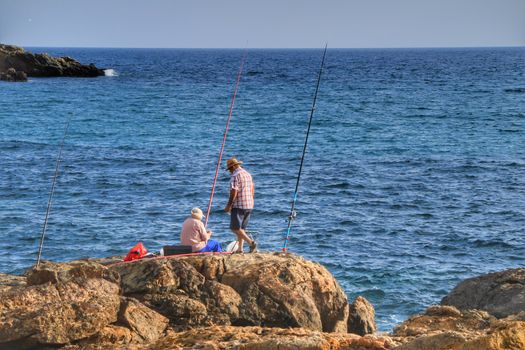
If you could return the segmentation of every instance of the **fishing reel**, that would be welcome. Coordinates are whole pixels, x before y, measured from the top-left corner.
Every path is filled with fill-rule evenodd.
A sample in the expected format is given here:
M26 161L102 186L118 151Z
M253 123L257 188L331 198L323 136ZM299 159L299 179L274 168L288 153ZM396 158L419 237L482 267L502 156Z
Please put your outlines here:
M292 210L289 215L288 217L288 221L292 221L296 219L295 218L297 217L297 212L294 210Z

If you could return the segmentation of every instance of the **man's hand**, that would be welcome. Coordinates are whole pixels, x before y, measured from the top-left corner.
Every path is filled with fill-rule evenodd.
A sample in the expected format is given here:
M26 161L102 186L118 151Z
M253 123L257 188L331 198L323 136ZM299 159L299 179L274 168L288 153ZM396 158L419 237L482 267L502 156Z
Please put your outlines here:
M212 230L207 230L207 234L208 233L210 237L212 236L213 232Z
M237 196L238 192L236 189L232 188L230 190L229 198L226 206L223 210L227 213L231 213L232 207L233 204Z

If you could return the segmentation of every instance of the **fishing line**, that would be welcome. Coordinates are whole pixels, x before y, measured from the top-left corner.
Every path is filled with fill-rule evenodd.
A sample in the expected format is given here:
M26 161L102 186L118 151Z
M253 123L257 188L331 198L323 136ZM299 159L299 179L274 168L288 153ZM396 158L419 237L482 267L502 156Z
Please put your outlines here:
M324 65L325 57L327 49L327 45L326 43L324 50L320 69L318 75L317 83L312 106L309 119L305 140L298 174L292 203L290 213L288 217L288 225L286 233L282 250L283 252L287 252L288 248L287 247L289 239L291 232L291 227L292 223L296 217L295 207L298 195L299 184L306 152L310 130L315 109L318 92L320 84L321 77Z

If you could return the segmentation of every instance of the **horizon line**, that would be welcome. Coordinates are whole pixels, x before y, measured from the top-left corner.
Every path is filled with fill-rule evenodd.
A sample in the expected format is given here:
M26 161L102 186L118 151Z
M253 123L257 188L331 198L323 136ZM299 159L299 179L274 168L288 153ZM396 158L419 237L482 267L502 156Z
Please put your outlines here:
M123 46L56 46L26 45L4 44L7 45L11 45L26 48L43 48L86 49L154 49L163 50L176 49L215 50L213 49L220 50L224 49L231 50L243 50L247 49L252 50L309 50L311 49L316 50L318 49L322 51L323 47L247 47L249 48L243 47L145 47ZM488 48L486 49L495 48L524 48L525 45L510 45L466 46L457 45L459 46L401 46L383 47L379 46L375 47L336 47L328 48L333 50L358 49L370 50L379 49L458 49L481 49Z

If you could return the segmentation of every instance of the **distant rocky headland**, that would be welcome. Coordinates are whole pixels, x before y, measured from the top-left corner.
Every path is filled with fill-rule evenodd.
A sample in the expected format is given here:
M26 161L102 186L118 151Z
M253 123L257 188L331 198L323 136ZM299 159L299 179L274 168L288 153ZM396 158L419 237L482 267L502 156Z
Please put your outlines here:
M0 44L0 80L11 81L26 81L28 77L95 77L104 75L104 71L93 64L86 65L82 64L70 57L61 57L55 58L45 53L37 54L26 52L23 48L11 45Z
M373 306L363 297L358 297L351 303L333 276L321 265L292 254L276 253L258 253L254 254L217 255L143 259L123 264L116 259L93 259L61 263L45 262L28 270L24 276L0 275L0 349L238 349L383 350L388 349L411 350L440 349L456 350L525 349L525 269L515 269L469 279L461 283L438 305L430 306L422 315L415 315L395 327L392 333L377 333Z

